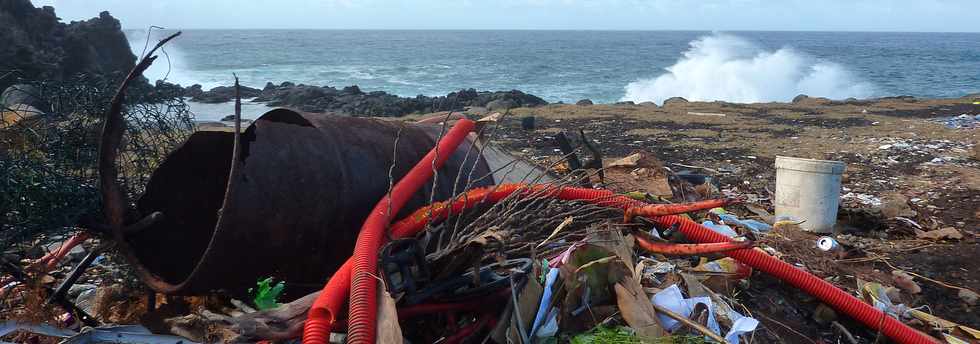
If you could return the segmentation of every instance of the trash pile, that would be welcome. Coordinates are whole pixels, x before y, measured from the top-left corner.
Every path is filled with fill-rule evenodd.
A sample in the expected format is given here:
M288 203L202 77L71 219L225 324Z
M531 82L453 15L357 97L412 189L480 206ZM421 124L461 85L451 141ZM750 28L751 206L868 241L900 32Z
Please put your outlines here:
M980 114L972 115L963 113L965 114L950 117L938 118L933 120L944 125L948 128L953 129L971 129L975 128L980 127Z
M915 303L924 283L940 284L971 305L978 300L976 292L897 267L879 254L884 240L857 235L824 233L837 217L842 162L803 159L778 167L775 198L722 187L711 171L663 163L643 151L609 163L583 131L580 147L572 146L565 133L554 134L555 155L548 166L537 166L502 152L491 143L504 113L474 121L451 113L441 120L400 123L306 114L277 108L240 129L240 113L233 132L195 132L154 169L141 196L121 193L114 166L119 142L110 140L122 127L118 93L109 109L102 137L108 164L99 165L104 222L70 236L39 236L34 243L5 249L0 266L0 341L84 343L121 342L173 343L214 342L341 343L675 343L877 342L885 337L899 343L980 342L980 330L938 317ZM959 230L921 226L899 209L887 220L906 219L918 238L933 243L965 238ZM890 203L886 200L852 192L843 202ZM860 262L883 262L890 270L861 271ZM137 75L153 61L142 59L132 75ZM820 221L798 217L810 211L822 217ZM828 184L819 196L811 187ZM844 210L843 218L861 216Z

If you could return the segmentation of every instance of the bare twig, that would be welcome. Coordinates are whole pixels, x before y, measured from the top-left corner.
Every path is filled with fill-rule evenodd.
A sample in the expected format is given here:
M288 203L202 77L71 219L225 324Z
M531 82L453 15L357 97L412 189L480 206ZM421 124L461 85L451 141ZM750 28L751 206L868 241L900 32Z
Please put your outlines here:
M850 344L858 344L858 342L855 338L843 325L836 321L832 321L831 324L833 327L837 329Z
M707 336L720 343L727 343L725 339L704 326L670 310L658 305L654 303L653 305L656 311L665 315Z
M180 35L180 30L158 42L134 67L120 85L115 95L111 100L109 110L106 114L99 147L99 170L104 212L109 225L115 230L120 230L124 224L124 218L128 204L127 197L118 182L118 170L116 164L119 146L121 142L125 125L122 115L122 107L125 100L126 90L131 82L141 75L155 60L154 52L168 42Z

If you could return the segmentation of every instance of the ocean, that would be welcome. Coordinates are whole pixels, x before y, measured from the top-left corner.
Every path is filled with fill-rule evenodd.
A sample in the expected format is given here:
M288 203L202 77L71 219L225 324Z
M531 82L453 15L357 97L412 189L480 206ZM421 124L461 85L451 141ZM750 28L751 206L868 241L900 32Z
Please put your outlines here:
M286 82L342 87L355 84L365 91L381 90L402 96L441 95L460 89L499 90L517 89L539 96L550 102L572 102L588 98L600 104L625 100L661 102L668 97L679 96L692 100L721 100L739 102L788 101L800 93L837 99L905 95L921 97L957 97L980 91L980 33L772 32L600 31L372 31L350 30L188 30L166 47L166 53L147 74L152 80L163 78L187 86L198 82L206 88L232 84L232 73L236 73L245 85L261 88L268 82ZM127 30L133 51L139 56L145 44L146 31ZM154 31L152 35L159 38L166 32Z

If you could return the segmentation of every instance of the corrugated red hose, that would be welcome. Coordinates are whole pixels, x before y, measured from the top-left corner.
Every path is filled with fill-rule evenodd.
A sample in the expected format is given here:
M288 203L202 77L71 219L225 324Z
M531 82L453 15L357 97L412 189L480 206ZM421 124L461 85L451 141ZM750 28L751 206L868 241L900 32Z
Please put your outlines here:
M725 254L753 267L770 274L820 299L824 302L873 329L878 330L893 340L900 343L938 343L935 339L902 323L827 282L811 274L796 268L759 250L751 249L739 249ZM644 205L644 203L622 196L614 195L611 191L576 188L561 188L558 192L550 193L554 197L572 200L584 200L603 205L625 209ZM680 231L691 240L708 243L730 241L731 239L685 218L671 215L654 217L650 219L666 227L678 224ZM410 217L398 222L393 228L398 227L400 234L421 230L428 221L448 216L449 210L431 211L432 216ZM496 201L517 190L522 190L521 186L515 185L501 186L486 199L490 201ZM453 214L480 202L452 203ZM488 191L484 189L470 191L475 195L486 195ZM466 197L470 199L480 199L476 197ZM421 209L412 215L420 214Z
M702 201L680 204L646 204L636 207L629 207L624 210L624 217L626 222L630 222L634 216L642 216L646 217L672 215L680 214L722 207L738 202L738 200L732 199L711 199Z
M376 334L376 283L378 250L382 243L384 231L389 225L389 214L396 214L408 201L434 174L434 169L440 168L475 127L475 122L463 118L454 125L429 153L410 170L392 189L388 197L378 202L363 224L356 243L352 260L348 260L331 278L311 308L304 330L303 343L328 343L330 330L347 294L345 279L349 281L350 301L348 337L348 343L374 343Z

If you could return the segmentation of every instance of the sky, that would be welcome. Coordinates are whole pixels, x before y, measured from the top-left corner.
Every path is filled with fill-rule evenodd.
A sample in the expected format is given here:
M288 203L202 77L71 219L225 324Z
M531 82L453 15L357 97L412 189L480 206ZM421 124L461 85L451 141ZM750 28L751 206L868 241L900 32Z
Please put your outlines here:
M145 28L152 25L173 29L447 29L561 29L584 30L707 30L732 31L743 30L816 31L980 32L980 21L977 17L978 0L280 0L274 1L216 0L33 0L34 5L53 5L59 17L66 21L92 18L105 9L121 20L125 29Z

